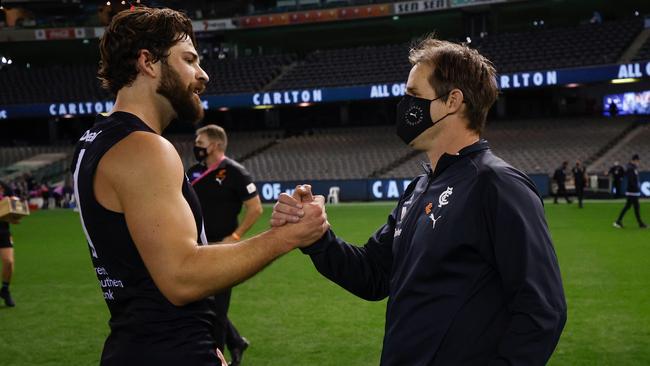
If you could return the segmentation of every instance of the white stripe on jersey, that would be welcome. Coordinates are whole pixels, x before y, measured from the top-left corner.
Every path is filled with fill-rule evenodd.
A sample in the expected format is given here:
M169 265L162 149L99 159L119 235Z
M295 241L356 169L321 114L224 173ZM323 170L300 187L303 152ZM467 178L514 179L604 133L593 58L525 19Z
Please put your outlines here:
M98 258L96 250L93 244L90 236L85 225L83 217L83 211L81 206L81 202L79 197L78 182L78 176L80 168L81 162L85 153L85 149L81 149L77 161L75 170L73 174L74 186L74 191L77 207L78 209L82 227L84 232L93 257Z

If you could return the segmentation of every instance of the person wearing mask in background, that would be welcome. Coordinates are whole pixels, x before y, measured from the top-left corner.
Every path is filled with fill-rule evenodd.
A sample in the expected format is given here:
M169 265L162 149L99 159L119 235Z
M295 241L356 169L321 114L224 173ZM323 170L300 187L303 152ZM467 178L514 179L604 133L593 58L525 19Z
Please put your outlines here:
M263 211L261 202L255 185L251 176L245 168L237 162L225 155L228 144L228 138L224 129L216 125L208 125L197 130L194 149L195 158L199 162L190 168L186 173L199 199L204 217L205 230L208 242L213 243L231 243L238 242L260 217ZM248 340L240 335L238 331L227 316L231 297L231 289L229 288L216 295L218 308L217 337L217 344L222 350L226 344L231 356L231 366L239 366L241 362L243 353L249 346ZM238 224L238 217L243 205L245 212L242 222Z

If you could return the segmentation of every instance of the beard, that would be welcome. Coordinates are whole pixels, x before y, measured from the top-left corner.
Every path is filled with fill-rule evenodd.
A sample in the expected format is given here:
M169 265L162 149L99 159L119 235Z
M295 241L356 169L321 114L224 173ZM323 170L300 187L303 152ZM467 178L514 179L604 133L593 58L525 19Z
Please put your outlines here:
M190 85L184 87L179 74L171 67L167 63L162 63L162 67L161 80L156 92L167 98L175 111L178 119L184 122L188 122L194 125L203 119L204 115L204 111L201 101L194 92L195 88Z

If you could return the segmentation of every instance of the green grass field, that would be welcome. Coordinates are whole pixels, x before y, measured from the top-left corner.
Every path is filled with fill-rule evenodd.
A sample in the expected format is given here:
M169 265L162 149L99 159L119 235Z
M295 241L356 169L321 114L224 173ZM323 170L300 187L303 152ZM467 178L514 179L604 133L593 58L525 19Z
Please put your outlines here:
M547 215L560 263L569 307L568 322L550 365L650 365L650 231L637 229L631 211L626 218L627 229L616 230L610 225L622 206L621 202L589 203L581 211L574 205L547 205ZM13 228L16 245L16 270L12 291L17 304L15 308L0 307L0 365L97 365L107 329L108 313L99 289L76 212L58 210L36 213ZM356 298L323 278L315 271L307 256L293 252L275 262L260 274L235 289L231 309L231 319L252 343L244 358L244 365L378 365L384 324L385 301L372 303ZM392 204L346 204L328 208L330 221L339 235L354 243L362 243L383 222ZM266 226L270 210L267 206L264 217L254 229L258 232ZM646 221L650 221L650 201L641 205Z

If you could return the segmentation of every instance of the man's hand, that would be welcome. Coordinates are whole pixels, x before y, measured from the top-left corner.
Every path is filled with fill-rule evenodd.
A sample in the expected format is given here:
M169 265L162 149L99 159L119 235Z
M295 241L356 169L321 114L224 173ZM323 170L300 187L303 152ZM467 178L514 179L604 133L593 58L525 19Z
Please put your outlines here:
M278 201L274 206L274 207L270 222L272 227L277 227L282 226L288 223L297 223L305 214L303 207L304 203L312 202L314 198L312 194L310 185L298 185L291 196L285 193L281 194Z
M327 220L327 216L324 207L326 197L318 195L313 197L311 202L301 203L302 207L300 210L303 214L301 218L296 222L292 221L281 226L274 226L271 230L281 233L281 236L286 239L288 244L293 248L300 247L305 247L310 245L322 237L326 233L330 226Z

